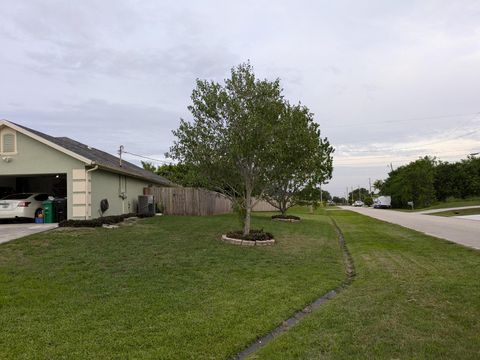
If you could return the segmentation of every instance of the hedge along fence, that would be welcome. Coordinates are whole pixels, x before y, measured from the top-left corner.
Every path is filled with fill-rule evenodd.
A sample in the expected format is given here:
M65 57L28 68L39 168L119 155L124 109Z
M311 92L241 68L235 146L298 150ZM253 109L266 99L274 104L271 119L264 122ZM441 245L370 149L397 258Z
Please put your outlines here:
M157 205L165 215L183 215L202 216L219 214L232 213L232 201L227 197L220 193L199 188L185 187L150 187L145 189L145 194L154 195ZM254 207L253 211L278 211L265 201L261 200Z

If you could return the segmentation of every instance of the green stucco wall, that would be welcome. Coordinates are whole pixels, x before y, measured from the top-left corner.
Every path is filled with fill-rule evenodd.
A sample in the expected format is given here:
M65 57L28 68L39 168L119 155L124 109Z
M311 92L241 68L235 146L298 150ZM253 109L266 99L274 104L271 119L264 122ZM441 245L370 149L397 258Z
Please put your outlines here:
M60 152L23 134L17 132L17 154L7 156L12 158L11 162L6 162L0 159L0 176L5 175L12 175L16 176L25 175L37 175L67 173L67 195L68 199L72 199L72 169L77 168L84 168L84 163ZM72 214L72 208L71 201L68 201L68 215Z
M104 216L135 212L137 211L138 196L143 194L143 188L149 186L148 182L133 178L101 170L91 171L91 202L92 206L91 213L92 218L100 217L100 203L102 199L107 199L109 203L109 208L104 214ZM124 200L118 195L123 193L127 196Z

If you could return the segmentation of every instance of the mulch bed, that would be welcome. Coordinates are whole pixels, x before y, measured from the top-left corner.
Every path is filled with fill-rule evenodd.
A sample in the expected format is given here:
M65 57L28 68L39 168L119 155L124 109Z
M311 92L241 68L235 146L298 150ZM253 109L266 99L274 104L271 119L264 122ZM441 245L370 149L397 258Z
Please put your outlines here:
M297 222L301 220L301 218L297 216L293 215L274 215L270 218L275 221L295 222Z
M222 241L234 244L241 245L249 246L268 245L274 245L275 241L272 234L268 232L264 232L262 228L261 230L251 230L249 234L244 236L242 231L235 231L229 232L225 235L222 235Z

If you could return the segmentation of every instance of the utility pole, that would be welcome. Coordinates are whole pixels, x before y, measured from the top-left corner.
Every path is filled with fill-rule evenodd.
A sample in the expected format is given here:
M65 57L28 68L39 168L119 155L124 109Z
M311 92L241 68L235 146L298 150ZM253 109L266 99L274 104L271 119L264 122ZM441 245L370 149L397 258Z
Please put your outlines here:
M369 186L370 196L372 194L371 179L370 177L369 179Z
M360 187L361 186L357 185L358 186L358 190L359 200L361 201L362 200L361 197Z
M124 151L124 146L122 145L121 144L118 151L119 157L119 166L122 167L122 155Z

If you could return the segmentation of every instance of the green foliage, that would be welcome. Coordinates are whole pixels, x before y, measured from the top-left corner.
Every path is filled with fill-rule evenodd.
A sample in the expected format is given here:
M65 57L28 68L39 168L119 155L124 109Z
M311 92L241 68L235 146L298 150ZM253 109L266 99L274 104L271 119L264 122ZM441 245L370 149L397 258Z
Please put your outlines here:
M389 177L384 182L378 181L381 194L392 196L392 205L395 207L407 207L407 202L413 200L416 207L420 208L432 205L437 200L446 201L450 198L466 199L466 198L480 195L480 159L472 157L453 163L441 162L431 157L425 157L400 167L389 173ZM377 180L373 185L377 187Z
M155 173L157 172L157 168L153 163L145 161L141 161L141 162L143 169L151 172Z
M191 97L193 103L188 107L194 120L190 123L182 119L179 128L173 132L176 138L168 156L195 170L195 175L203 181L208 188L222 192L231 198L241 208L246 211L238 212L244 216L244 233L248 234L250 227L250 214L252 209L254 196L260 197L267 193L273 195L279 188L286 192L304 183L318 184L331 177L331 153L333 149L329 144L327 139L321 139L318 125L314 123L309 109L301 105L291 106L283 99L282 90L278 79L273 81L256 79L251 64L245 63L232 69L230 78L221 84L212 81L198 80Z
M370 206L374 205L373 204L373 198L371 196L367 196L367 198L366 196L364 200L363 200L365 205Z
M457 198L463 198L480 195L480 158L470 157L459 162L452 163L444 162L439 162L435 169L435 179L434 183L436 194L438 199L444 201L450 197Z
M348 195L348 201L350 201L352 203L358 200L364 201L364 199L371 196L370 192L367 189L363 188L358 188L356 189L351 191Z
M267 201L280 210L283 215L288 209L301 201L320 201L320 186L332 177L332 158L333 148L329 143L327 138L321 138L319 126L313 119L313 115L306 106L299 105L293 106L287 103L282 114L282 125L277 128L278 137L282 142L274 142L276 157L271 164L272 168L268 176L268 185L264 194ZM324 191L323 200L328 200L331 195Z
M347 200L343 197L333 196L332 201L336 204L343 204L347 203Z
M373 182L373 188L378 191L381 191L382 187L383 189L384 181L379 179Z
M384 182L381 193L392 197L392 206L397 207L407 207L409 201L413 201L416 207L425 207L430 205L436 201L434 184L435 176L435 158L428 157L424 157L396 169L389 173L389 177Z
M142 161L142 165L145 170L151 171L171 181L176 184L186 187L197 187L208 188L207 182L202 179L195 167L190 164L166 164L155 167L155 165L151 163Z
M143 218L154 216L149 214L143 214L130 213L126 214L106 216L93 219L83 220L74 220L70 219L68 220L64 220L59 223L59 227L91 227L89 228L97 227L101 227L104 225L111 225L120 223L124 221L125 219L134 217Z

